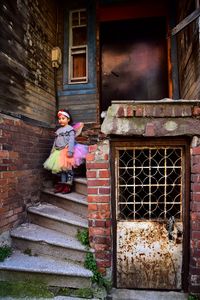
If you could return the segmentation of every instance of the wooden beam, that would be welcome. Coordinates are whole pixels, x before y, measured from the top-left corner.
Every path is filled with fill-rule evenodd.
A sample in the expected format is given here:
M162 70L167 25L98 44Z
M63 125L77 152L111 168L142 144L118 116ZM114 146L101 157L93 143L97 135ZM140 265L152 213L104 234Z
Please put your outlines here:
M171 30L171 34L168 36L170 37L175 35L182 30L193 21L199 17L200 15L200 7L198 8L184 19Z

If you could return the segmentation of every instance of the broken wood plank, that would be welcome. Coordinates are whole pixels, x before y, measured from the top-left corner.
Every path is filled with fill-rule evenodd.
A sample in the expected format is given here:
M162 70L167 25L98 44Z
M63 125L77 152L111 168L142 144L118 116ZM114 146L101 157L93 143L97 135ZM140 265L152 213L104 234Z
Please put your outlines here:
M197 8L197 9L185 18L171 30L171 34L168 36L170 37L175 35L182 30L188 25L200 16L200 8Z

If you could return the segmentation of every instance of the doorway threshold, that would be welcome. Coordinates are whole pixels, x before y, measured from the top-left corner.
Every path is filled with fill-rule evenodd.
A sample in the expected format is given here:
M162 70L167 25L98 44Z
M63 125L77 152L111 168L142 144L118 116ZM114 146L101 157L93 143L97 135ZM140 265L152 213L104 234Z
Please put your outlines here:
M113 288L107 298L109 300L186 300L188 299L188 295L187 293L171 291L158 291L140 290L120 289Z

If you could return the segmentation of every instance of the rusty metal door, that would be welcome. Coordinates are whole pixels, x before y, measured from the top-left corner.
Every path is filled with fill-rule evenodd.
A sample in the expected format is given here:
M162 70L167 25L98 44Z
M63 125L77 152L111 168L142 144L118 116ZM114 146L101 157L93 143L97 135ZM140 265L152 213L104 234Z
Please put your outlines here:
M162 289L168 289L173 290L182 289L183 255L183 218L185 162L184 150L182 146L177 146L125 147L122 145L114 148L115 158L115 183L116 215L116 284L118 288Z

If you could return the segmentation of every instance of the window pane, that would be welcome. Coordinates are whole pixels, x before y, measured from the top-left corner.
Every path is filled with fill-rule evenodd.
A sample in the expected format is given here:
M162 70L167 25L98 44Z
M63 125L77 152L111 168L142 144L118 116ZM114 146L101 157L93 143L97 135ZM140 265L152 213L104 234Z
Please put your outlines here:
M73 12L72 15L72 26L76 26L79 25L79 12Z
M86 25L87 21L86 11L81 11L80 14L80 25Z
M73 78L84 77L86 77L86 54L84 53L79 54L73 55Z
M86 45L87 41L87 31L86 27L79 27L77 28L73 28L72 31L73 37L72 42L72 46L75 46Z

